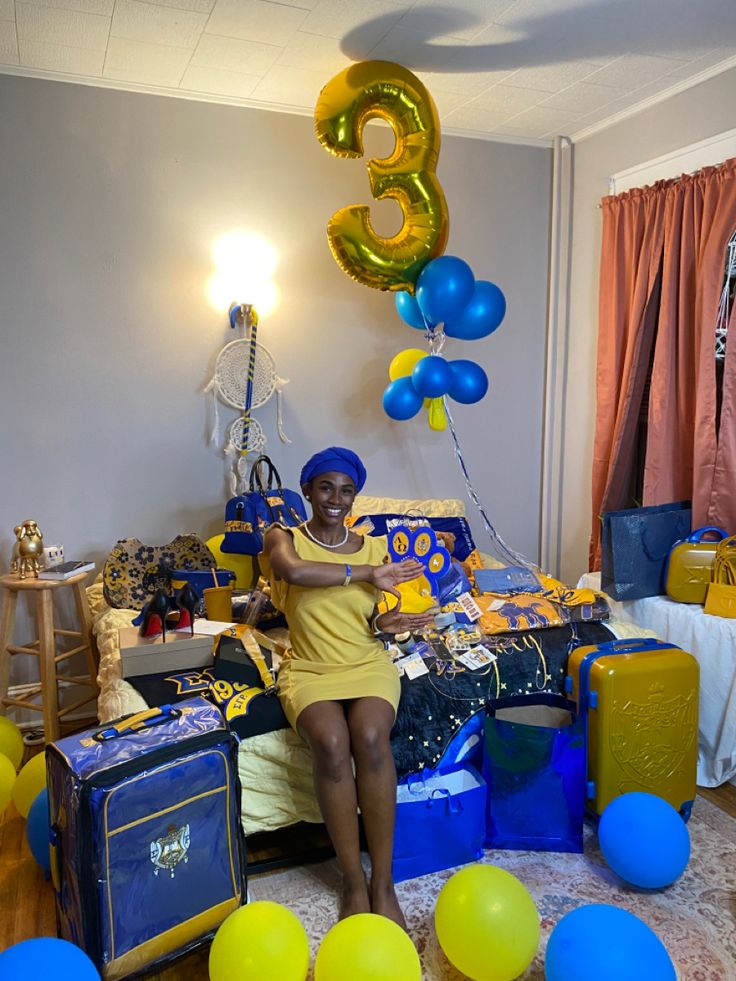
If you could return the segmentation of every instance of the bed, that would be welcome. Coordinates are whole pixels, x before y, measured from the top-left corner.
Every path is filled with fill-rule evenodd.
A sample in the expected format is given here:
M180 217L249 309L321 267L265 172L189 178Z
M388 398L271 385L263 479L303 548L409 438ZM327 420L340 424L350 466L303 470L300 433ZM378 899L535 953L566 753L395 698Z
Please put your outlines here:
M402 678L402 700L391 740L400 778L418 770L435 767L448 751L457 752L457 735L466 723L480 711L486 698L523 691L563 691L566 661L571 645L634 635L632 625L610 620L606 622L576 622L546 629L525 630L509 635L500 635L488 640L498 658L491 671L438 676L431 673L413 681ZM246 835L283 828L298 822L321 822L321 816L313 793L310 753L296 732L287 727L242 739L237 757L242 788L242 821ZM100 656L98 714L101 723L150 707L136 688L122 678L117 630L129 625L136 611L110 608L104 598L100 581L87 588L93 628ZM428 517L464 516L462 501L411 501L356 497L355 514L420 512ZM483 555L483 565L492 565L495 560Z

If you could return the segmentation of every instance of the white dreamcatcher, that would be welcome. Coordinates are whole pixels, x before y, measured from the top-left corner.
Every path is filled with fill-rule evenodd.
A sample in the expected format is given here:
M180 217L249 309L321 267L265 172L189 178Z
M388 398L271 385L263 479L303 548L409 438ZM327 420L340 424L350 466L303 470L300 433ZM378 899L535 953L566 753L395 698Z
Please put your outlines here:
M244 487L248 463L247 455L260 454L266 447L266 437L259 422L252 417L252 411L262 407L275 393L277 434L283 443L291 442L283 431L282 408L282 391L288 380L277 376L274 357L267 348L257 341L258 315L251 306L235 306L229 315L232 328L239 322L248 331L248 335L227 343L217 356L213 376L204 391L212 393L214 419L209 441L218 445L220 424L218 400L242 413L226 427L223 450L230 463L230 482L233 495L241 493Z

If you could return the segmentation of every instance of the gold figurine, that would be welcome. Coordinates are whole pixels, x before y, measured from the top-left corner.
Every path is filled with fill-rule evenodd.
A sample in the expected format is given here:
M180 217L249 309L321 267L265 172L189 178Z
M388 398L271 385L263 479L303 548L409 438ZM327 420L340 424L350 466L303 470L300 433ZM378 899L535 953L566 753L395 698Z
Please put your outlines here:
M38 577L39 570L43 567L43 536L35 520L27 519L15 527L16 542L13 547L11 571L17 574L20 579L25 579L29 573L34 577Z

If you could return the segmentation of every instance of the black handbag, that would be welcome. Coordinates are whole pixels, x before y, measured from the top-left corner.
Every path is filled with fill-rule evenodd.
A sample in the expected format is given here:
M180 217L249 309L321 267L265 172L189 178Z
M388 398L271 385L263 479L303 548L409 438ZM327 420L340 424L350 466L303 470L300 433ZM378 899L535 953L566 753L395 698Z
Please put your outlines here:
M672 545L690 535L692 516L690 501L609 512L603 515L601 570L601 589L617 601L665 594L665 568Z
M219 550L225 553L256 555L263 550L263 533L273 522L293 527L308 520L302 497L298 492L282 487L280 475L268 455L260 455L254 463L249 476L249 492L230 499L226 505L224 538Z

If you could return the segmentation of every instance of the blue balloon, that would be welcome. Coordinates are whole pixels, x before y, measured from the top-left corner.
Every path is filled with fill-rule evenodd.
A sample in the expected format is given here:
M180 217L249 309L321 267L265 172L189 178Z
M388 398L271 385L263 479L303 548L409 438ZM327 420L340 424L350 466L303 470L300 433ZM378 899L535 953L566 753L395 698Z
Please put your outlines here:
M419 329L424 329L435 325L427 322L426 324L418 304L416 298L406 291L397 291L395 294L395 303L396 309L400 316L408 325Z
M50 860L49 843L50 827L48 793L48 789L44 788L34 800L28 812L26 828L26 834L30 849L34 857L46 874L50 873Z
M480 401L485 395L489 386L489 381L486 373L481 366L470 360L459 359L449 363L452 374L452 381L448 393L451 398L459 403L470 404Z
M661 940L645 923L628 911L605 904L591 904L574 909L560 920L553 930L547 944L545 960L545 981L620 981L631 978L640 978L649 981L676 981L675 968Z
M493 283L486 281L477 281L471 299L462 311L444 324L444 331L448 336L466 340L474 340L488 336L496 330L503 320L506 310L506 302L503 292Z
M414 388L411 377L402 377L391 382L385 390L383 397L383 409L389 417L398 421L408 420L417 414L423 405L423 398Z
M434 355L430 355L419 360L413 370L411 378L415 389L423 398L433 398L442 396L448 393L453 379L452 371L449 364L444 358Z
M20 942L8 948L0 954L0 981L35 981L42 978L48 978L54 981L100 981L100 976L91 960L81 949L65 940L48 937L43 937Z
M472 298L475 282L472 270L462 259L452 256L442 256L427 263L420 272L416 285L416 298L420 311L428 322L438 325L459 314Z
M626 882L641 888L662 888L671 884L682 874L688 863L690 855L690 839L686 824L678 812L666 801L652 794L641 792L631 792L616 798L607 805L600 819L598 831L600 848L608 865Z

